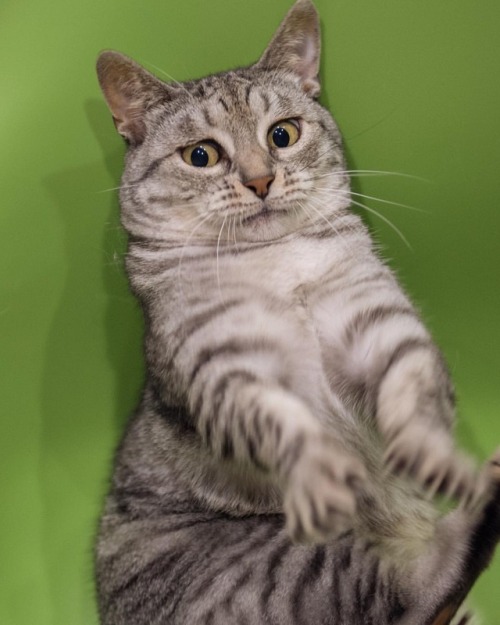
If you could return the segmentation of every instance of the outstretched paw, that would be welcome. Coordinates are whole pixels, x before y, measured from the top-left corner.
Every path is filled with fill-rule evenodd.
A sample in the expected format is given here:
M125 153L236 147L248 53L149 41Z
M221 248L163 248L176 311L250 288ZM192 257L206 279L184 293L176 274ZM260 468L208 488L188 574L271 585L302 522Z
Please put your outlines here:
M450 498L458 499L461 503L468 505L474 500L478 486L478 477L473 464L470 459L458 452L453 446L452 440L446 431L432 429L421 423L408 424L395 435L391 439L386 452L385 459L388 470L399 476L413 478L430 497L440 494Z
M332 440L318 438L307 443L303 452L290 474L284 500L284 505L288 533L293 541L301 543L323 543L350 528L356 508L356 495L366 478L364 466L358 459L342 450Z

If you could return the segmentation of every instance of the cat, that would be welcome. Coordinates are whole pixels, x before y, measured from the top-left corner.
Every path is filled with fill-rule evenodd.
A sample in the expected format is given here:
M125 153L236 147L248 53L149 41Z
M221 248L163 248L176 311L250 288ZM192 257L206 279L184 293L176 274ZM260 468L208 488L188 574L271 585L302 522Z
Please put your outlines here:
M500 453L478 471L453 443L454 395L445 361L396 278L380 258L362 220L350 210L350 188L340 133L330 114L318 103L320 42L318 13L310 0L296 0L257 64L183 83L164 83L123 55L112 51L101 52L97 65L98 79L117 129L128 145L120 194L122 223L129 236L126 266L132 290L144 310L146 379L141 401L118 450L110 489L100 523L96 549L97 590L101 625L366 625L444 625L451 622L476 578L488 564L500 535ZM450 513L440 515L432 498L440 493L460 502ZM469 614L453 622L469 623Z

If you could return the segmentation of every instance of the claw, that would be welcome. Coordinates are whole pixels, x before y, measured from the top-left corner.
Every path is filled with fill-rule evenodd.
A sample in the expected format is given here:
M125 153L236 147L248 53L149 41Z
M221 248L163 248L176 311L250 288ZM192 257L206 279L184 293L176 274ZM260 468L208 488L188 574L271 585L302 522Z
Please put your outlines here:
M322 543L344 531L349 527L356 510L356 496L366 478L366 472L359 460L354 457L339 452L338 447L328 442L315 440L298 461L291 473L285 494L284 503L288 531L293 541L304 543Z

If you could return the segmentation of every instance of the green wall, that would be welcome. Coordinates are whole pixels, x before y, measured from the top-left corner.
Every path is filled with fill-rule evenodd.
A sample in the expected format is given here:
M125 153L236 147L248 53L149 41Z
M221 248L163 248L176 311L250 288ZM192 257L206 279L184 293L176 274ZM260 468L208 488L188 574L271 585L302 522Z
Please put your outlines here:
M98 50L115 47L152 69L156 66L180 80L250 62L258 57L290 3L286 0L253 0L243 3L226 0L107 0L65 1L3 0L0 6L0 190L0 249L1 405L0 622L4 625L95 625L90 544L108 476L112 451L141 385L141 317L127 290L122 267L124 237L118 226L116 193L123 149L100 95L93 69ZM384 249L418 303L450 362L460 397L460 435L464 445L482 460L500 443L500 244L499 178L500 100L498 27L500 16L499 0L317 0L324 28L323 100L336 114L344 134L352 168L402 172L416 177L386 176L356 178L356 191L423 209L419 212L374 201L368 202L405 233L412 250L379 218L368 216ZM500 555L475 589L476 603L482 605L485 625L500 622Z

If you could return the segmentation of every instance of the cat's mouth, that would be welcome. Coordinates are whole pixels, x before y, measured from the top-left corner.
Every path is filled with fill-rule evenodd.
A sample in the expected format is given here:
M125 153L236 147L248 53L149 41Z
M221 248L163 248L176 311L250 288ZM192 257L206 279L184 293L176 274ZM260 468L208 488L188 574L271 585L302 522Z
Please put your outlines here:
M258 211L246 217L241 221L242 225L246 225L254 223L259 223L267 221L274 215L278 212L283 212L271 209L265 204L264 204L262 208Z
M268 206L264 204L261 209L251 215L247 216L242 220L242 224L245 225L252 223L258 220L266 220L270 217L271 212Z

